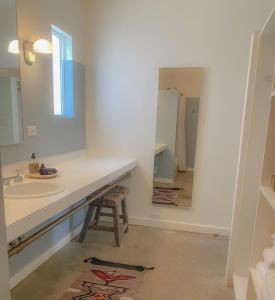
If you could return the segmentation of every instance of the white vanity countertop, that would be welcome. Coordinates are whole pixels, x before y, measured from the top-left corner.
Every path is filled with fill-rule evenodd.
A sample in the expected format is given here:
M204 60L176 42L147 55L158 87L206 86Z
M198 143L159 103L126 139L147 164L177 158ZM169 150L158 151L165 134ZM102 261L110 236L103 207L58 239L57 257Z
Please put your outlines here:
M61 193L46 197L26 199L15 199L7 198L4 200L5 204L6 226L8 242L27 232L67 208L68 208L95 191L135 168L137 163L134 159L121 159L98 158L87 155L82 157L73 159L62 163L49 166L57 168L61 175L51 179L42 179L42 181L52 181L63 185L66 188ZM26 181L33 181L37 179L23 179Z
M167 149L167 144L156 144L155 147L155 155L157 155Z

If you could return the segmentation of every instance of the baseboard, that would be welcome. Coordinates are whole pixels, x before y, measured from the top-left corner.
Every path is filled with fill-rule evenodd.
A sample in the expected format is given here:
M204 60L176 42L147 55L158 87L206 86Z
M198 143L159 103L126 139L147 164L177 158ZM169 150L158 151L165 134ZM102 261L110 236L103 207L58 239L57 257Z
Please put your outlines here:
M194 224L177 222L165 220L158 220L147 218L137 217L131 216L133 217L129 217L129 224L136 225L153 227L165 229L177 230L197 233L208 234L217 234L217 235L229 237L230 233L230 228L223 227L219 227L203 225Z
M10 289L12 289L33 272L41 265L62 248L80 233L82 228L82 224L68 234L62 239L47 250L35 259L29 264L24 268L10 278Z
M168 183L169 184L174 182L174 180L173 179L163 178L154 178L154 182L163 183Z

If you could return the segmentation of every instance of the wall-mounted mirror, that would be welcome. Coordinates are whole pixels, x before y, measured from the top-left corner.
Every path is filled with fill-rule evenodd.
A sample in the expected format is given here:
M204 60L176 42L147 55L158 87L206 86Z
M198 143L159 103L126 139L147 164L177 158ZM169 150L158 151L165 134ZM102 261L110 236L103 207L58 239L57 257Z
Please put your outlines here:
M16 0L0 0L0 146L17 144L21 142L23 138L22 117L21 91L20 82L19 64L17 28L16 11Z
M200 102L203 84L203 69L199 68L163 68L159 70L159 80L158 101L157 114L156 135L155 156L154 173L153 196L152 203L158 205L162 205L183 208L190 208L192 203L193 182L195 167L196 144L198 127L199 111Z

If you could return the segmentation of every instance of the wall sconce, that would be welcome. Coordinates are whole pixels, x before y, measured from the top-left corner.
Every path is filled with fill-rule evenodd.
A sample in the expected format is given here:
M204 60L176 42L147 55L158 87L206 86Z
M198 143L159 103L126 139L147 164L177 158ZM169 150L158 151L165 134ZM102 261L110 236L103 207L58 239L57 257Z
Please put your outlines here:
M45 39L40 39L35 42L26 41L26 39L23 43L23 48L24 58L25 62L29 65L31 65L35 63L36 57L36 53L45 54L51 54L53 51L51 42ZM8 50L10 53L19 54L19 44L18 40L12 40L9 45Z
M52 45L48 40L44 39L40 39L33 43L29 41L24 41L23 44L24 57L25 61L28 65L33 65L31 64L35 63L36 57L36 53L45 54L52 54L53 50Z

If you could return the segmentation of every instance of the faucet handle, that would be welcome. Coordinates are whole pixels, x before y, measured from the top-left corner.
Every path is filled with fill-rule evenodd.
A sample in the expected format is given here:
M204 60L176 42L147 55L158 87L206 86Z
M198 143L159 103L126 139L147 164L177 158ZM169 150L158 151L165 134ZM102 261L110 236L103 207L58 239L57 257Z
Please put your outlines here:
M19 177L21 172L22 173L25 171L22 169L16 169L13 171L16 172L17 177L18 175Z
M14 179L15 183L18 183L23 182L23 178L20 174L20 172L23 172L23 170L18 169L14 170L16 171L16 178Z

